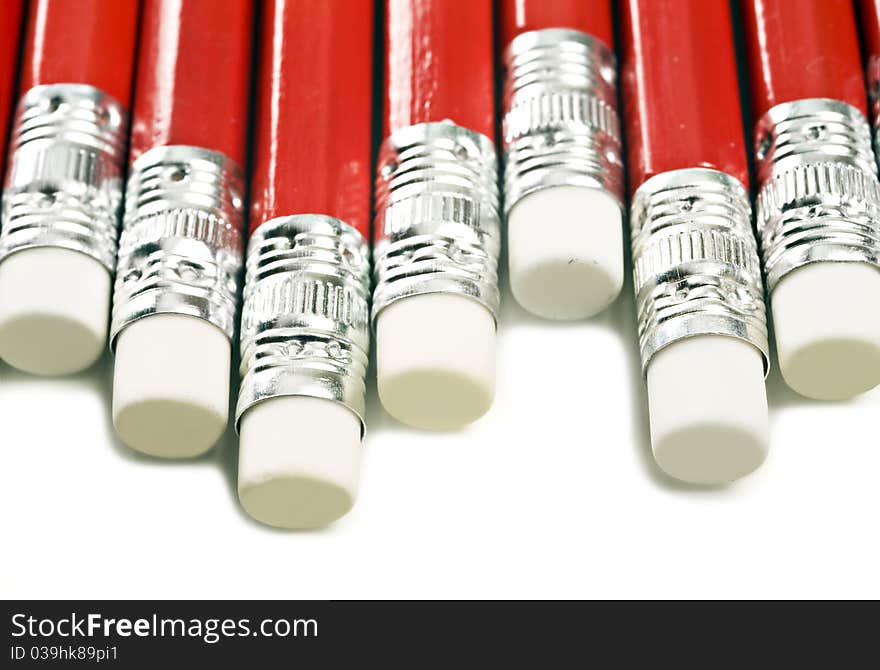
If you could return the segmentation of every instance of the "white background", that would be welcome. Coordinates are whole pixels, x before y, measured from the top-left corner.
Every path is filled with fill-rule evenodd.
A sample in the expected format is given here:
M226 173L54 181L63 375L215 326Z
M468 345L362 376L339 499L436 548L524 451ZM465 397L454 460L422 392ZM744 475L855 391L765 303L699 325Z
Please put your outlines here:
M361 492L354 511L323 532L282 532L257 525L239 510L235 493L236 443L232 434L208 456L189 463L166 463L137 455L115 440L108 412L113 363L107 358L87 373L60 380L34 378L0 366L0 442L2 450L0 588L5 598L331 598L880 597L880 389L846 405L805 401L786 389L775 371L768 379L773 447L765 467L734 486L706 490L680 485L657 471L650 454L644 393L637 354L630 286L601 318L571 325L542 322L527 315L505 294L499 340L497 401L489 415L455 435L414 432L384 416L372 392Z

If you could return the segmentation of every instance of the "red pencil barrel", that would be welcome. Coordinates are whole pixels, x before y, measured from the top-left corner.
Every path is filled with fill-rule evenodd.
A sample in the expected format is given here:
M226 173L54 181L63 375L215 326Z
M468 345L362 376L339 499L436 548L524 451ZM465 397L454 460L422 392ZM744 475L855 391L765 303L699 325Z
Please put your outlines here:
M742 4L751 83L753 112L756 119L778 104L809 98L828 98L846 102L864 113L866 109L866 100L853 3L849 0L748 0Z
M246 156L254 3L248 0L144 0L134 98L125 209L119 244L111 333L113 350L136 321L150 320L154 314L183 314L208 321L232 339L237 319L237 284L242 261L244 200L243 169ZM127 359L163 355L161 348L121 355L116 372L126 378ZM194 450L207 449L213 437L193 435ZM152 454L153 444L144 444L144 450ZM142 438L129 432L138 443ZM144 269L143 258L151 259ZM121 345L119 351L133 351Z
M447 120L490 138L494 138L493 44L492 0L386 0L384 133L386 137L396 130L417 124Z
M0 156L5 162L6 152L7 132L9 125L10 114L14 105L13 99L14 93L13 88L16 76L20 50L20 38L24 0L6 0L0 4L0 23L3 27L3 38L0 42Z
M866 61L866 67L868 94L868 99L871 106L871 113L876 135L880 122L880 0L860 0L858 7L863 49Z
M672 170L695 167L713 168L735 177L748 187L748 171L742 123L730 8L727 2L707 2L703 0L624 0L621 4L622 30L622 71L624 114L627 132L630 185L633 191L651 176Z
M267 220L294 214L324 214L344 221L368 237L371 176L372 37L373 25L372 2L340 0L269 0L263 4L255 143L255 162L252 178L252 202L251 231Z
M568 28L588 34L602 41L611 49L614 45L611 0L500 0L499 5L499 21L501 29L502 48L518 35L525 32L550 28Z
M252 0L145 0L142 15L133 117L130 160L134 160L152 147L166 145L185 145L201 147L222 153L241 166L245 162L253 8Z
M29 10L20 86L22 94L37 85L64 83L88 84L110 95L127 108L130 102L139 8L139 0L32 0Z
M866 56L871 57L873 56L880 57L880 0L859 0L858 5L859 13L858 18L858 22L861 28L862 40L863 45Z

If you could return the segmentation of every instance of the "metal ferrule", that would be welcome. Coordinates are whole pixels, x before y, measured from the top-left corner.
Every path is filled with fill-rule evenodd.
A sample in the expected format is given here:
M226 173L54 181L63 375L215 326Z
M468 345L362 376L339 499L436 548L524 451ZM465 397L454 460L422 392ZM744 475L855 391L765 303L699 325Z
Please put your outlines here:
M116 262L118 217L122 199L123 164L126 142L127 120L125 109L116 101L95 87L78 84L39 85L29 90L20 101L13 125L10 146L9 166L3 196L3 218L0 236L0 259L17 251L40 247L65 248L84 253L98 260L112 272Z
M280 396L306 396L336 401L360 417L363 432L365 408L365 382L369 345L369 246L363 236L354 228L332 217L308 214L273 219L262 224L252 234L248 246L241 335L241 384L236 413L236 428L246 410L261 401Z
M773 290L783 276L802 266L814 262L865 262L880 266L880 192L868 123L860 111L845 103L827 99L807 99L775 106L759 121L756 131L756 155L761 186L757 200L757 227L761 238L763 259L769 290Z
M620 124L617 112L616 63L613 53L600 41L579 31L554 28L523 33L515 38L505 51L504 110L503 130L505 158L505 208L507 212L523 197L540 189L557 186L579 186L604 190L623 203L623 170Z
M386 140L380 152L376 188L376 210L374 256L375 289L373 300L373 321L389 303L409 296L434 293L452 293L472 298L485 306L496 317L499 304L497 266L500 242L499 196L497 186L497 164L494 146L490 138L448 122L413 125L395 132Z
M694 168L666 172L648 179L634 194L631 210L631 231L639 336L642 365L645 372L653 355L667 345L688 337L713 334L734 337L749 342L762 353L767 371L769 364L766 313L757 244L752 231L749 193L737 179L717 170Z
M111 328L111 346L122 329L136 320L155 314L181 314L205 319L233 338L237 319L238 283L242 262L243 178L240 167L223 154L193 146L161 146L144 153L133 163L128 181L123 227L120 239Z

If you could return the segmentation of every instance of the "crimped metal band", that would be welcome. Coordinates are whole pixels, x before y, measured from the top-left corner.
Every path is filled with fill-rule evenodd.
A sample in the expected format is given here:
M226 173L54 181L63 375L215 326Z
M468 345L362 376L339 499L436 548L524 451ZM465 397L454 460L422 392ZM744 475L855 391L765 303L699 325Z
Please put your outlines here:
M158 313L189 315L210 321L233 339L237 319L238 283L242 262L243 178L241 170L232 160L220 153L197 147L175 145L157 147L145 153L134 162L128 182L123 228L121 235L111 325L111 347L121 330L134 321Z
M497 162L493 143L485 136L447 122L415 125L395 132L387 139L380 152L376 187L375 256L375 288L373 300L373 320L389 303L413 295L435 293L457 293L478 301L496 315L499 303L497 265L500 243L499 198L497 187Z
M769 367L768 340L763 287L756 241L751 228L751 211L748 192L738 180L722 172L700 167L662 173L646 181L634 194L631 212L632 246L640 347L643 371L657 351L676 341L696 335L715 334L739 338L752 344L762 353L766 371Z
M623 167L619 118L617 113L616 64L613 53L600 41L579 31L554 28L524 33L515 38L505 51L504 110L503 128L505 159L505 208L507 212L523 197L542 188L567 185L603 189L623 203Z
M236 413L236 429L247 409L266 399L282 396L308 396L336 401L347 407L361 419L362 430L365 411L365 382L369 345L369 246L363 236L352 227L334 218L320 215L299 215L270 220L260 225L252 235L248 245L241 336L241 384Z
M808 263L823 261L880 263L880 186L877 179L870 130L864 115L852 106L836 100L807 99L775 106L758 123L756 131L756 154L761 185L757 200L757 226L762 242L762 254L770 292L786 274Z
M110 96L91 86L79 84L39 85L29 90L20 100L12 130L8 171L3 196L3 221L0 236L0 259L14 252L35 247L60 247L84 253L98 260L112 272L116 261L118 220L122 198L123 163L126 143L127 118L124 108Z

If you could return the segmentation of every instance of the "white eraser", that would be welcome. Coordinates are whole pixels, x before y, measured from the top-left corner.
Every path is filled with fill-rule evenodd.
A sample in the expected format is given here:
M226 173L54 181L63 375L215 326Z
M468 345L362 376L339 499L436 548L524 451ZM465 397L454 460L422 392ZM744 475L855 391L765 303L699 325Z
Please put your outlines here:
M787 384L801 395L820 400L838 400L850 398L874 387L880 382L880 270L868 264L853 262L817 262L800 267L783 277L772 292L771 306L778 359L781 373Z
M624 278L622 213L620 205L613 196L601 190L575 186L557 186L536 191L526 196L514 205L508 217L508 253L511 290L518 303L526 310L544 318L560 320L575 320L595 315L607 307L620 293Z
M114 375L112 412L114 425L121 440L137 451L165 458L194 457L207 451L220 437L226 428L228 419L231 346L226 334L209 322L195 317L175 314L153 314L128 324L117 336Z
M88 255L76 251L54 247L40 247L14 252L0 263L0 357L14 367L29 373L44 375L61 375L79 372L94 363L103 352L106 344L111 292L111 276L101 263Z
M762 355L754 346L742 340L718 335L705 335L683 339L666 346L653 356L647 369L647 381L652 449L657 463L667 474L684 481L700 484L719 484L733 481L753 471L764 461L768 451L769 420Z
M262 401L246 410L241 419L240 430L238 493L243 508L253 519L272 526L291 529L301 529L322 527L338 519L351 509L357 494L361 454L361 421L355 414L341 404L328 400L302 396L281 396Z
M397 420L414 427L436 430L457 429L482 416L491 407L495 389L495 348L496 326L491 313L481 304L464 296L452 294L424 294L404 298L390 304L381 311L376 323L377 382L379 397L386 411Z

